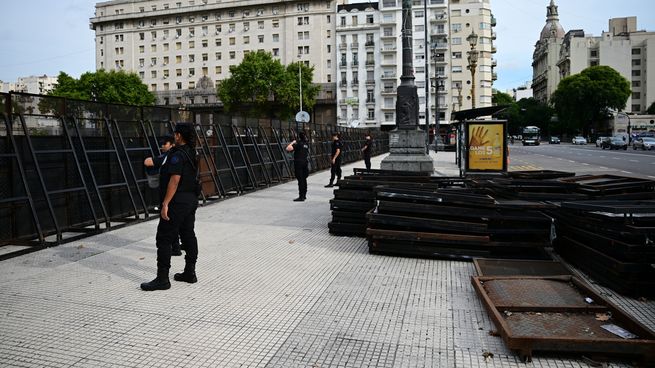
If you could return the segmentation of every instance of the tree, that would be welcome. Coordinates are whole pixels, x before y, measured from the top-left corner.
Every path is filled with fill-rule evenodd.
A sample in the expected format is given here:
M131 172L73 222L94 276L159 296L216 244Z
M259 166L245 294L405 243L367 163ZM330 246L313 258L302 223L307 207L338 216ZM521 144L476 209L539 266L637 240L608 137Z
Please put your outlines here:
M48 95L84 100L107 103L116 103L134 105L153 105L155 102L155 97L135 73L129 73L122 71L111 71L99 70L95 72L87 72L81 75L79 79L76 79L63 72L59 73L57 85Z
M624 109L627 101L631 93L630 84L626 79L609 66L594 66L583 70L581 73L567 77L561 80L551 100L557 112L559 121L563 124L563 128L570 132L576 132L582 130L584 134L588 134L591 129L602 129L601 123L606 121L609 109L620 110Z
M515 103L514 98L510 95L506 93L495 90L492 96L492 104L495 105L510 105L514 103Z
M648 108L646 112L651 115L655 114L655 102L653 102Z
M299 81L298 74L299 64L295 63L288 65L286 68L268 52L259 51L247 54L239 65L229 67L231 76L220 83L217 89L218 98L222 101L226 111L242 110L248 115L258 117L262 115L272 117L289 118L299 107ZM300 63L302 71L303 108L311 109L315 103L315 99L320 87L312 84L313 69Z

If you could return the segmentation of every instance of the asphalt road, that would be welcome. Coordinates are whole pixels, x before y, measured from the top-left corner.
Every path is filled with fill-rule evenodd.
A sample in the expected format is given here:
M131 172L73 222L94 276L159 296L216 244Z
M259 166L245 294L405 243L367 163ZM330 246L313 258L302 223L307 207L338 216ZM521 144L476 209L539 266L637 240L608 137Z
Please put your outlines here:
M580 174L611 174L655 179L655 151L634 150L631 146L626 150L612 150L599 148L594 145L574 145L565 143L556 145L544 144L537 146L523 146L518 142L510 146L510 170L550 170L571 171Z

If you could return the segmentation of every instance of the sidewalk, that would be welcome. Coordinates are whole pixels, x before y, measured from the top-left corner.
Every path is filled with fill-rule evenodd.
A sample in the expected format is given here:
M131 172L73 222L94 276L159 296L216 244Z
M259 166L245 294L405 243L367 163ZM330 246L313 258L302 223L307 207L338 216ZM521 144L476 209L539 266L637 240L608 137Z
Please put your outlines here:
M495 328L473 290L469 278L475 271L472 263L368 255L366 239L329 236L331 189L322 188L328 182L329 171L309 176L308 202L291 202L298 195L295 181L217 203L198 209L196 227L200 248L197 285L174 282L168 291L142 292L138 285L155 277L155 232L157 221L145 222L100 235L0 262L0 367L510 367L587 367L582 361L538 354L531 365L519 364L519 357L505 347L501 338L488 335ZM654 302L640 302L615 296L611 300L630 311L641 308L635 317L654 329ZM436 171L450 175L449 154L438 152ZM174 256L172 272L182 271L183 258ZM362 167L363 162L344 166L344 174L351 174L353 166ZM487 364L482 354L487 350L495 355ZM377 168L383 156L373 158L373 167Z

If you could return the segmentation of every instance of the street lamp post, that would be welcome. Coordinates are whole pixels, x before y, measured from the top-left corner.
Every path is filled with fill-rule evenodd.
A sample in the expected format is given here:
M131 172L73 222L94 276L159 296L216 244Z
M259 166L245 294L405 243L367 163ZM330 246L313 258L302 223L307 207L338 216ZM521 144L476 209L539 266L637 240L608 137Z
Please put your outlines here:
M467 37L471 50L467 52L468 67L471 72L471 94L472 108L476 108L476 99L475 88L476 84L475 79L475 75L478 59L479 53L476 49L477 44L478 40L478 36L473 30L472 33Z

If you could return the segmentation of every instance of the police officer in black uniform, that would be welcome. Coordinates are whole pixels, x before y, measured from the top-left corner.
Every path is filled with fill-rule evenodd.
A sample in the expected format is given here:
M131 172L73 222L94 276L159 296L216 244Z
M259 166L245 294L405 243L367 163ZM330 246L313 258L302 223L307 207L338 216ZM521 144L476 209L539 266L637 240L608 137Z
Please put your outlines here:
M175 128L175 148L171 151L165 164L168 168L161 174L160 185L166 189L162 205L156 238L157 254L157 276L154 280L141 284L141 288L146 291L170 289L169 273L171 257L171 246L175 238L180 235L186 251L184 272L173 275L175 280L191 283L197 282L195 268L198 252L197 240L194 232L195 216L198 198L196 181L197 173L197 162L194 145L195 144L193 126L190 124L178 123Z
M165 135L160 142L160 155L156 157L149 157L144 160L144 164L149 172L152 171L160 175L168 169L168 166L164 166L164 165L168 159L168 155L175 144L175 138L171 135ZM175 239L172 245L172 256L182 256L181 248L178 235ZM162 203L166 193L166 187L159 185L159 206ZM155 210L159 209L157 206Z
M371 158L372 144L371 133L367 132L365 137L365 141L364 146L361 150L363 154L364 158L365 165L367 170L371 170Z
M308 160L309 158L309 146L305 132L299 132L298 136L298 140L294 140L285 148L289 152L294 152L294 169L296 177L298 181L299 197L293 200L297 202L306 200L307 186L307 179L309 172Z
M331 155L331 175L329 184L325 186L326 188L333 187L335 183L334 179L340 180L342 174L341 165L341 155L343 146L340 140L340 136L338 132L333 132L332 136Z

